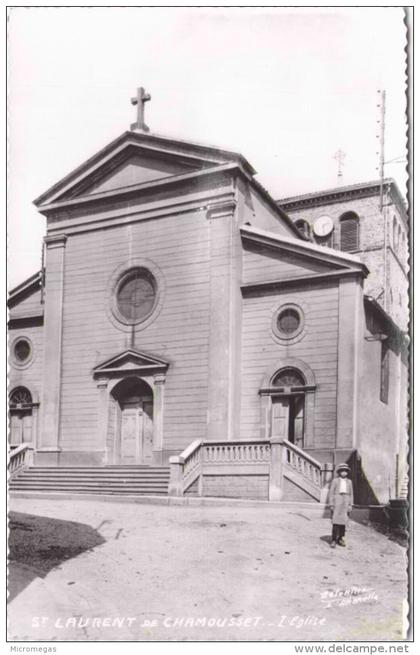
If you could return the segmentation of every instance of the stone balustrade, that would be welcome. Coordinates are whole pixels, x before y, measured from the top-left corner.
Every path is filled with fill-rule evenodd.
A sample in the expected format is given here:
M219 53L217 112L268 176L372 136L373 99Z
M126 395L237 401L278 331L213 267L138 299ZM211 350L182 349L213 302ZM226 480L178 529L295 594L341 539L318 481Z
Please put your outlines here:
M27 443L23 443L18 446L10 451L9 456L8 467L9 475L13 476L15 475L24 468L33 464L33 448L32 444Z
M203 481L211 481L214 490L214 480L219 480L222 489L237 489L236 496L249 492L253 498L259 482L259 497L272 500L281 500L283 493L283 483L285 475L318 501L325 501L328 484L332 477L332 465L323 465L308 454L287 440L273 439L269 440L194 441L178 456L170 458L171 475L169 489L170 495L182 496L194 487L197 495L203 495ZM265 479L265 496L261 496L262 483Z

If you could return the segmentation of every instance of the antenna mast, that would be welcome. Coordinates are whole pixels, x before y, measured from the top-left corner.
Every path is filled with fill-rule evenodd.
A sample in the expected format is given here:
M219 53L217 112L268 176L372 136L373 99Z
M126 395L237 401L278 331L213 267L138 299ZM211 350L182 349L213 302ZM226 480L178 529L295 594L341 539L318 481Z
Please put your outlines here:
M383 198L384 176L385 152L385 110L386 94L385 90L378 90L377 93L380 94L380 103L377 105L380 109L380 118L377 123L380 123L380 131L377 137L380 141L380 149L379 153L380 157L379 163L380 183L380 210L382 213L383 207Z

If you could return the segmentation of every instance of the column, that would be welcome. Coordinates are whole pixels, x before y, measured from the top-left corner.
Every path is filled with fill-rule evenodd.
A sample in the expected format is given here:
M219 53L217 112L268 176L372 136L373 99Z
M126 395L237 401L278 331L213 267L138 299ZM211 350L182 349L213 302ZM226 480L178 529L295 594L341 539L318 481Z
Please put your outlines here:
M235 218L236 202L232 199L211 205L208 209L207 217L210 224L210 313L208 403L208 424L207 439L223 440L237 438L239 434L240 412L240 365L241 319L240 269L241 263L240 235Z
M46 272L45 295L44 334L43 392L41 404L41 424L40 428L38 453L44 453L36 460L40 463L53 464L58 463L60 404L62 353L62 332L64 277L66 234L58 234L45 237L46 251Z

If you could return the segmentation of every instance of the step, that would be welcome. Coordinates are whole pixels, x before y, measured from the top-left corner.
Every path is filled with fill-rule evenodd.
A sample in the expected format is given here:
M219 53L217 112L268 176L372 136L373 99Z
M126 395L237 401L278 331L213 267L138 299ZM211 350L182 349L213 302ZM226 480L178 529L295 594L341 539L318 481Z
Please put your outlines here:
M161 473L169 473L169 467L161 467L145 466L140 467L136 466L130 467L125 467L28 467L23 470L23 472L49 473L79 472L84 474L89 473L95 473L103 475L108 474L142 474L150 472Z
M36 489L54 490L59 488L74 489L107 489L111 490L120 489L145 490L153 491L158 490L167 490L168 486L159 484L153 485L126 485L122 484L118 485L81 484L76 484L70 485L63 483L48 485L41 483L35 483L27 484L19 482L10 485L10 489L24 488L27 489L31 488Z
M74 493L117 493L140 494L167 494L169 490L165 487L155 487L152 489L148 487L111 487L87 487L83 486L75 487L66 487L65 485L61 485L54 487L33 486L18 485L11 487L10 491L39 491L47 493L58 491L64 491Z
M116 490L100 489L73 489L59 488L52 490L47 490L18 487L11 489L11 492L28 493L34 493L50 495L57 493L68 494L103 495L107 496L111 495L142 496L167 496L167 490L143 490L121 489Z
M146 480L153 479L165 480L170 478L169 473L157 473L149 472L146 474L142 473L134 474L91 474L87 475L82 473L70 473L60 474L56 473L46 474L35 472L37 473L21 473L16 476L22 479L87 479L110 480L135 480L142 479Z
M16 486L17 484L27 486L37 486L54 487L59 486L76 487L80 486L89 487L143 487L146 489L151 489L155 487L167 488L168 484L164 482L127 482L129 483L121 482L117 482L105 483L101 482L77 481L67 482L64 480L53 481L37 480L14 480L10 483L10 487Z

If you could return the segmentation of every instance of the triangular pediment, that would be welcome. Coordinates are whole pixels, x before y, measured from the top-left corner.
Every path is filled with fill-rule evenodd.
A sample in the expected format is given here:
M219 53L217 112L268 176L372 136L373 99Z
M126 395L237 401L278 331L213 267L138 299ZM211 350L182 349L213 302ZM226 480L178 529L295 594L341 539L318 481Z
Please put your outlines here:
M288 237L248 226L241 226L241 232L243 243L244 271L244 282L249 284L276 281L298 280L307 278L327 276L331 274L345 274L353 272L359 273L364 276L369 272L366 266L355 256L301 240Z
M133 372L140 372L143 374L152 374L166 371L169 365L168 361L145 352L139 351L133 348L129 348L107 359L96 366L93 370L94 376L109 376L116 373Z
M192 173L231 163L238 163L252 175L254 171L247 161L239 154L197 144L165 138L156 135L133 132L126 132L49 189L35 200L35 205L41 209L54 204L76 199L115 193L122 190L131 190L161 180Z

